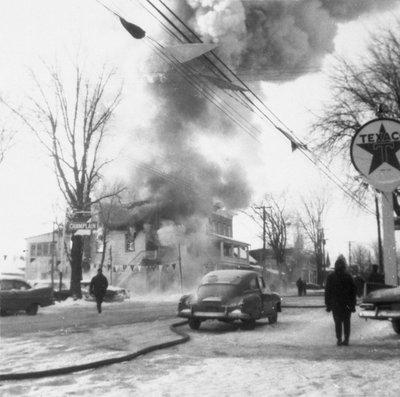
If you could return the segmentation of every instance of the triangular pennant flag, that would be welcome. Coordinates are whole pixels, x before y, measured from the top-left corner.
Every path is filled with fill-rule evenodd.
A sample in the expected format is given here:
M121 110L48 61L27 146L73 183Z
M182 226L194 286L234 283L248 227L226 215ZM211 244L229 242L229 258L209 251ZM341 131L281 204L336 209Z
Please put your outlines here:
M299 148L298 144L296 142L292 141L291 142L291 146L292 152L293 152Z
M167 54L175 58L178 62L183 63L187 62L204 54L207 52L211 51L217 47L217 44L197 43L193 43L189 44L185 44L173 46L165 47L163 49Z
M225 89L227 89L237 91L247 91L247 89L243 87L241 87L230 82L230 81L215 77L206 75L201 76L205 78L220 88Z
M141 39L145 37L146 33L143 29L138 26L127 21L121 17L120 16L120 21L124 28L136 39Z

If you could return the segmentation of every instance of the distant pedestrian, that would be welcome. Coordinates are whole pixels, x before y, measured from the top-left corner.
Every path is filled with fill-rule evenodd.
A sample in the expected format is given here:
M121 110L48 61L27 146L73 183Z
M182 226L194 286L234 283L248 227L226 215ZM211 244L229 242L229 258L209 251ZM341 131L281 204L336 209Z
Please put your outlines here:
M355 312L356 300L356 295L357 289L355 284L351 275L346 272L346 265L345 260L340 256L335 263L335 271L328 276L325 289L325 303L327 312L332 312L335 325L335 330L338 346L342 345L347 346L349 342L351 327L351 313ZM344 340L342 340L342 328L344 335Z
M302 288L303 292L303 295L306 296L307 294L307 282L305 281L303 281L303 290Z
M301 277L300 276L296 282L296 284L298 291L298 296L302 296L304 291L304 283Z
M369 282L367 283L381 284L385 284L384 275L378 271L379 269L378 265L374 264L373 266L372 264L372 271L368 277L367 281Z
M89 290L90 294L95 296L97 307L98 313L99 313L103 312L101 306L105 296L108 285L108 281L106 277L103 275L102 270L103 269L99 268L96 276L94 276L91 280Z

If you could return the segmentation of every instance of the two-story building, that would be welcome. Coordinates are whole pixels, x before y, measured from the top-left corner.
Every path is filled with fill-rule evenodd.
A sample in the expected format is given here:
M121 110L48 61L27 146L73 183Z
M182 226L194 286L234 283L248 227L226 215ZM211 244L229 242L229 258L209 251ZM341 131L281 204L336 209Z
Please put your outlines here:
M249 252L249 244L233 239L232 214L217 208L204 224L204 229L196 231L196 235L187 235L180 239L172 239L173 243L164 244L159 237L160 228L159 224L145 223L139 226L121 223L104 225L99 222L98 229L85 234L91 234L86 237L82 269L84 280L88 280L95 274L98 267L103 265L103 271L109 280L110 284L122 286L129 289L134 293L145 293L151 290L172 290L177 291L193 287L201 276L214 269L237 268L251 268ZM65 281L70 275L68 255L63 248L68 248L70 243L70 234L60 231L27 238L26 274L28 279L51 278L51 273L56 280L62 275Z

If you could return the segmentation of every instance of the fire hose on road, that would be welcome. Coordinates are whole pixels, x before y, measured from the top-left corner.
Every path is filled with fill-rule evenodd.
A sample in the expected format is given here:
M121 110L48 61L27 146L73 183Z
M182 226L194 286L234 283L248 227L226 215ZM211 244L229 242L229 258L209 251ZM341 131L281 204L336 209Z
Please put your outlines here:
M53 376L64 375L72 373L91 369L132 360L138 357L154 351L171 347L180 344L185 343L190 340L190 336L181 330L177 329L177 327L187 324L187 320L175 323L170 326L171 331L179 335L181 338L171 341L149 346L132 353L122 356L78 365L33 372L16 373L0 374L0 381L20 380L40 378Z
M15 373L0 374L0 381L22 380L27 379L34 379L68 374L101 367L122 362L130 361L140 356L159 350L171 347L180 344L185 343L190 340L190 336L181 330L176 328L180 326L185 325L189 322L185 320L173 324L169 327L171 331L181 336L179 339L163 343L152 345L129 354L118 357L101 360L88 363L64 367L39 371L34 371ZM282 302L282 308L295 308L299 309L304 308L323 308L324 306L322 302L285 302Z

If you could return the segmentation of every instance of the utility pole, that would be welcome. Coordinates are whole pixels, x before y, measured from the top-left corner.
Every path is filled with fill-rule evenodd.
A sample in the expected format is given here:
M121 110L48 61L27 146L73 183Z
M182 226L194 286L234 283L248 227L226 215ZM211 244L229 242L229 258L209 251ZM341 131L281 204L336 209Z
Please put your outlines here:
M382 275L384 273L383 252L382 248L381 227L380 214L379 207L378 198L376 194L375 195L376 218L377 222L378 240L378 251L379 259L378 257L379 263L378 262L379 267L379 271Z
M348 241L349 251L349 267L350 267L352 262L351 251L351 245L352 241Z
M263 242L263 250L267 249L266 248L266 207L264 204L263 206L257 207L255 207L255 209L260 210L262 210L262 214L263 230L262 238ZM270 208L269 206L268 208Z
M52 234L51 253L51 284L53 291L54 289L54 276L55 258L55 254L56 249L55 242L55 222L53 222Z
M255 208L257 209L261 209L262 211L263 232L262 237L263 242L263 246L262 251L260 256L260 260L265 273L266 269L266 267L264 261L264 256L266 248L266 207L264 204L263 206L257 207ZM264 278L266 275L266 274L264 274Z
M325 283L326 275L326 253L325 249L326 241L324 232L324 228L322 228L321 231L322 252L322 256L323 256L322 260L323 272L322 282L323 284Z
M179 267L180 281L180 285L181 293L183 293L183 278L182 269L181 252L181 246L179 242L178 244L178 263Z

